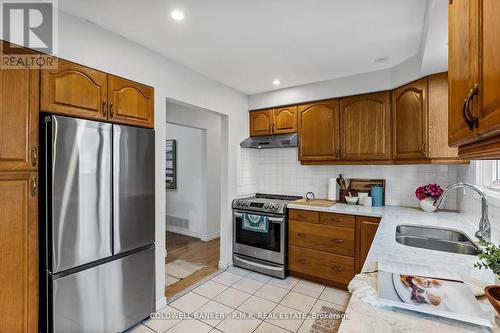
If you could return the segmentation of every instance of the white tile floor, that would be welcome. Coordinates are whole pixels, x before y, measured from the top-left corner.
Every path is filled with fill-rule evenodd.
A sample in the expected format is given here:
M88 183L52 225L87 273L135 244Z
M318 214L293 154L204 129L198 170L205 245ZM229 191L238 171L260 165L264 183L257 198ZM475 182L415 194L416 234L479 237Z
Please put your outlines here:
M166 307L159 311L163 319L149 319L132 329L129 333L163 333L167 332L192 333L218 332L231 333L283 333L296 332L307 333L315 320L309 319L279 319L280 314L298 314L319 312L323 304L344 311L351 295L345 291L328 287L312 282L292 277L282 280L273 278L239 268L232 267L227 271L223 272L172 302ZM251 319L238 319L237 316L244 313L274 313L274 317L263 320L255 318ZM217 314L217 318L203 318L204 314ZM184 313L184 318L179 318L178 313Z

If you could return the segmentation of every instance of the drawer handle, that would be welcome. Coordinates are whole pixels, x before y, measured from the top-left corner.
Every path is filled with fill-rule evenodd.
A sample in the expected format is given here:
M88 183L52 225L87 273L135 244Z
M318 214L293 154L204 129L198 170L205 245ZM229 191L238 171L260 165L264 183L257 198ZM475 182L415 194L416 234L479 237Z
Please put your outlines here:
M306 238L308 235L307 234L299 233L297 235L298 237L302 237Z
M340 239L332 239L331 241L335 243L339 244L344 242L344 240Z
M303 263L308 263L308 260L304 259L298 259L298 262Z
M297 217L302 218L306 218L306 216L299 214L298 213Z
M332 218L329 220L335 223L338 223L343 222L343 219Z
M338 272L343 271L343 268L339 267L334 267L336 266L332 267L332 270Z

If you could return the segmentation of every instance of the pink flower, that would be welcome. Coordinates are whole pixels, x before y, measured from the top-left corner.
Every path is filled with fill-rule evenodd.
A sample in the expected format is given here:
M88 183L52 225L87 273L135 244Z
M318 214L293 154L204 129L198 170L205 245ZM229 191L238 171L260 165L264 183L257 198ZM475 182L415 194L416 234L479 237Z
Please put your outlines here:
M442 194L443 190L439 185L434 183L432 183L425 185L421 186L416 189L415 194L418 200L422 200L428 197L430 197L434 199L438 199Z

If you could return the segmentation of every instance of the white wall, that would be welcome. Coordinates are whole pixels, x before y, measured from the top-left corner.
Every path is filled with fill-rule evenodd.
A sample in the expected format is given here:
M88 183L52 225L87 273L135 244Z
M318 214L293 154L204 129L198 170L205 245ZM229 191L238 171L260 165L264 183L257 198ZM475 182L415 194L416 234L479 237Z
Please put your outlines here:
M297 148L287 148L283 149L242 149L239 175L238 180L238 195L243 196L257 192L294 195L304 195L309 191L315 192L317 198L327 198L327 178L336 177L341 174L346 178L386 179L386 204L418 207L419 204L414 194L417 187L424 184L435 182L444 187L456 182L458 178L458 167L454 165L407 165L403 166L389 165L355 166L349 165L329 166L301 165L298 159ZM456 209L456 193L451 193L446 205L447 209Z
M218 237L220 232L221 211L222 201L221 197L222 179L227 177L227 172L222 173L222 165L225 159L222 154L224 146L227 146L227 141L223 141L222 136L222 118L220 115L210 111L178 104L171 102L167 102L167 113L166 120L171 123L190 126L206 130L206 181L207 195L205 199L206 205L206 222L199 234L203 240L209 240ZM172 214L167 201L167 216ZM169 135L167 128L167 137Z
M166 301L164 296L165 274L164 270L165 242L165 158L164 154L166 98L170 98L203 108L209 109L228 116L224 123L223 131L227 137L227 166L228 177L226 187L222 189L221 223L227 227L222 229L221 242L221 260L223 264L231 261L231 212L229 198L236 196L236 161L239 148L238 143L247 135L248 121L248 101L246 96L230 88L208 78L133 42L73 16L60 11L59 22L59 57L153 86L155 90L155 126L156 136L155 140L156 150L155 168L156 186L156 212L155 216L156 230L156 289L157 307L164 305Z
M206 130L166 123L166 132L167 140L176 139L176 165L177 169L176 176L176 189L167 189L166 198L166 209L167 215L166 226L168 231L179 232L190 236L202 238L202 227L206 226L207 219L206 194L207 190L206 169Z

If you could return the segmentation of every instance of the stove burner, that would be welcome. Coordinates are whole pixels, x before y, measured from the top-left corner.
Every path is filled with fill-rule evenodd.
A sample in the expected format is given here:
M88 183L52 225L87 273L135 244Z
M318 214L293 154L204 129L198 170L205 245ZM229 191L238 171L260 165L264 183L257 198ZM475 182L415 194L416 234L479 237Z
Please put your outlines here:
M265 212L277 214L286 214L286 204L293 201L303 198L299 196L276 195L274 194L266 194L258 193L252 197L243 198L234 200L232 207L238 209L251 210L261 212Z

